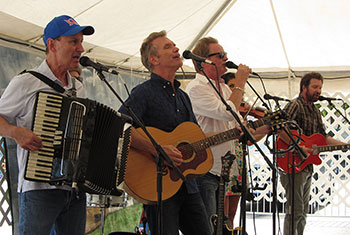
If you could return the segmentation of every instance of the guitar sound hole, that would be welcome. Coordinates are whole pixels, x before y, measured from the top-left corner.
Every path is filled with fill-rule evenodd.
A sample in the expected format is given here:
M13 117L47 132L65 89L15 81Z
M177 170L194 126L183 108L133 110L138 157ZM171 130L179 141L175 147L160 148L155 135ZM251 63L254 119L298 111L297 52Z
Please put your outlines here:
M187 161L192 158L193 154L193 149L191 145L187 143L183 142L177 145L178 150L179 149L183 156L183 160L186 161Z

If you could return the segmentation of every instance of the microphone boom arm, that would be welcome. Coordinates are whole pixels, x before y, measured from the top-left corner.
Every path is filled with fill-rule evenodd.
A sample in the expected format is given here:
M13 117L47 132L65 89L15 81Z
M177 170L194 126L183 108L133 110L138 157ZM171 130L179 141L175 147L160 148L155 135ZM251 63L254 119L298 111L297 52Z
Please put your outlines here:
M336 111L345 119L348 124L350 124L350 122L345 115L343 115L340 111L331 101L332 100L327 100L329 104L330 105L334 108L335 108Z
M267 110L270 110L269 106L266 103L261 97L259 94L249 82L249 81L246 82L252 90L257 96L260 100L262 102L263 106L267 108ZM231 61L227 61L225 64L227 68L238 69L238 66L234 63ZM260 75L254 72L252 72L252 74L258 76L260 80L261 79Z

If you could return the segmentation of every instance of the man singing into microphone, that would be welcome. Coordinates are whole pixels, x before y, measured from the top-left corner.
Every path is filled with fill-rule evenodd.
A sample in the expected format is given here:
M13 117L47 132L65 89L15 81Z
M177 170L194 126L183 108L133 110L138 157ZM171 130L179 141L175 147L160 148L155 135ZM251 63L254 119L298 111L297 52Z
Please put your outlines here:
M208 81L204 74L200 69L201 65L205 73L215 85L234 112L240 116L238 111L243 97L245 85L251 70L248 66L242 64L238 66L235 86L232 92L221 77L227 70L225 63L227 60L227 56L222 46L218 43L217 39L210 37L206 37L199 40L193 50L193 54L203 57L215 63L214 65L203 62L199 64L196 60L192 60L197 71L196 78L187 85L186 91L189 95L192 103L193 109L199 124L205 133L217 133L226 131L239 126L231 113L227 111L225 106L218 95ZM236 151L234 140L210 148L213 154L214 162L212 169L206 174L198 179L200 191L209 216L208 220L210 221L210 216L217 213L217 192L219 185L219 178L221 171L221 159L229 150L233 155ZM235 162L230 172L235 175L239 174L237 167L238 162ZM265 133L268 130L264 129Z
M140 49L142 63L151 73L150 79L134 88L126 102L136 115L147 126L155 127L161 130L169 132L173 131L177 126L186 121L197 123L188 95L180 88L180 82L175 79L175 72L183 65L178 49L173 41L168 38L165 31L151 33L143 42ZM179 230L186 235L209 235L209 221L206 220L206 214L205 207L201 198L196 181L192 178L188 178L181 186L177 193L163 202L163 233L159 234L157 228L157 215L158 209L156 205L144 205L152 235L179 235ZM143 137L137 130L133 129L131 135L131 147L143 151L147 152L155 156L157 154L156 150L151 143L148 138ZM173 161L175 165L180 166L184 160L181 152L174 145L163 145L164 150ZM128 114L124 106L118 110L122 113Z
M310 72L303 76L300 82L300 92L298 97L290 102L285 106L284 110L292 120L295 120L302 130L304 135L309 136L316 133L322 134L325 138L328 145L346 144L327 135L324 127L319 109L314 104L319 98L323 83L323 78L321 74L314 72ZM300 172L295 174L294 184L294 231L292 231L291 215L292 197L292 174L285 173L281 173L280 176L281 183L286 191L286 196L287 200L286 207L286 214L284 222L284 235L302 235L306 224L306 214L308 213L313 166L310 164ZM280 138L286 143L291 143L289 138L284 132L280 132ZM304 152L307 154L311 150L303 147Z
M58 186L43 182L29 181L24 178L24 174L28 155L28 151L35 151L45 146L47 142L32 132L33 115L34 105L37 93L43 91L57 93L56 87L52 86L29 73L22 73L12 79L2 95L0 101L0 135L14 139L17 144L17 157L19 165L18 183L19 203L19 234L49 234L53 225L57 234L71 234L84 235L86 219L86 197L85 192L73 190L71 186L66 185ZM84 50L82 43L85 35L92 35L95 29L91 26L80 26L71 16L61 15L51 20L45 28L43 40L46 47L46 59L37 67L31 70L41 74L49 81L62 89L68 95L73 87L72 78L68 72L68 68L77 68L79 64L79 59ZM75 87L77 97L85 97L85 92L82 83L76 82ZM43 118L44 114L37 114L37 118Z

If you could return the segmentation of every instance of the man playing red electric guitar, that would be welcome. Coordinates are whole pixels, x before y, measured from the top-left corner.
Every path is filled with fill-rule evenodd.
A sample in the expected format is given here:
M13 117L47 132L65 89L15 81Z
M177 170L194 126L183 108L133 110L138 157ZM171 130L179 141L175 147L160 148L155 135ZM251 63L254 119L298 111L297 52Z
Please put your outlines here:
M326 144L333 145L346 144L327 135L322 120L320 112L314 104L318 99L321 93L323 82L323 78L321 74L313 72L304 75L301 80L299 97L293 100L285 106L284 111L289 115L292 120L295 120L302 130L305 136L309 136L318 133L325 137ZM292 231L291 214L291 210L292 174L286 173L280 174L281 183L286 191L286 196L287 200L286 207L286 216L284 222L284 235L302 235L306 224L306 214L308 213L310 192L313 169L313 167L311 163L299 172L295 174L294 201L294 231ZM287 143L292 143L286 133L282 132L280 135L281 140ZM311 154L311 148L303 146L302 148L306 154Z

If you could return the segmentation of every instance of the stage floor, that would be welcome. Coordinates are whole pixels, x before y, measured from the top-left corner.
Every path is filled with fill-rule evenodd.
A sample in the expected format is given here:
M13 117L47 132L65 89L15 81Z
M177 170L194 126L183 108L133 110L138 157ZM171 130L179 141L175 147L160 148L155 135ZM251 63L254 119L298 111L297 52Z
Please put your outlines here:
M335 217L313 216L307 216L307 224L305 230L304 235L327 235L331 234L342 235L350 235L350 221L349 217ZM255 214L256 234L259 235L273 235L272 222L272 215L267 215ZM255 235L253 223L253 215L249 213L246 218L247 228L247 233L250 235ZM0 227L0 234L5 235L11 235L12 231L11 227L6 224ZM280 214L279 221L276 218L277 227L275 235L282 234L282 231L279 234L278 225L280 225L281 231L283 227L284 214ZM237 226L238 219L234 221Z
M327 235L331 234L342 235L350 235L350 221L349 217L329 217L309 215L307 218L307 222L305 230L303 235ZM274 235L272 225L273 221L272 219L272 215L255 215L256 235ZM247 226L246 230L249 235L254 235L255 233L253 222L254 222L252 214L247 214L246 220ZM284 213L279 215L279 222L276 218L276 235L284 233L283 232ZM238 222L238 220L235 220L235 226Z

